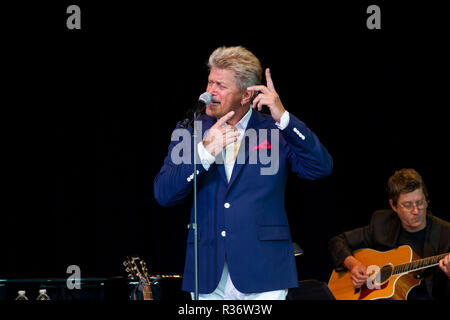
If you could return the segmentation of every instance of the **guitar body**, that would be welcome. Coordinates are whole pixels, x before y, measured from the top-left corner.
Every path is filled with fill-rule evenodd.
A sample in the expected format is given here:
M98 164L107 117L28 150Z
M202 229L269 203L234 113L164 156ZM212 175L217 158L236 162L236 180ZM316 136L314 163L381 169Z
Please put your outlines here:
M409 292L412 288L420 284L421 280L414 277L417 272L413 272L405 274L394 275L390 277L386 283L384 283L378 288L369 289L367 285L363 285L359 290L355 290L352 284L351 278L351 274L348 270L340 272L333 271L328 284L329 288L337 300L370 300L381 299L406 300ZM367 267L372 265L380 267L385 264L390 263L397 265L408 263L419 258L409 246L401 246L397 248L386 252L369 249L362 249L354 252L354 257L363 263Z
M153 300L153 297L151 288L149 284L145 284L142 292L143 296L143 300Z

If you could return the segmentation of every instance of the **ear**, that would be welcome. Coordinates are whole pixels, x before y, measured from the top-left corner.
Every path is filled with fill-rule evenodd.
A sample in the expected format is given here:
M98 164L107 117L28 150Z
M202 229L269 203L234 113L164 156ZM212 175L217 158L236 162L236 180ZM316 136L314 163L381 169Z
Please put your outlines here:
M242 96L241 101L241 105L244 105L251 102L251 99L253 95L253 91L245 90Z
M391 207L394 212L397 212L397 208L394 204L392 199L389 199L389 203Z

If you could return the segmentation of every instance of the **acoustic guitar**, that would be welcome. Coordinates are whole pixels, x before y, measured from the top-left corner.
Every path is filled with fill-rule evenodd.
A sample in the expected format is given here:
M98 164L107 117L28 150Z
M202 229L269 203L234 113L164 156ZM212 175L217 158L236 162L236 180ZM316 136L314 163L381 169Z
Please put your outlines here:
M123 263L125 267L125 271L127 272L129 277L133 279L139 283L136 287L136 292L141 292L142 294L143 300L153 300L153 296L151 288L152 283L160 279L156 279L151 281L145 261L142 260L138 257L127 257ZM136 294L132 299L137 300Z
M351 279L351 274L348 270L340 272L333 270L328 285L330 290L337 300L374 300L379 299L406 300L411 289L420 284L421 280L418 275L421 270L438 265L439 261L447 255L448 253L438 255L422 259L414 252L410 246L405 245L385 252L369 249L361 249L354 252L353 254L355 258L363 263L367 268L367 272L369 277L367 283L358 289L354 289Z

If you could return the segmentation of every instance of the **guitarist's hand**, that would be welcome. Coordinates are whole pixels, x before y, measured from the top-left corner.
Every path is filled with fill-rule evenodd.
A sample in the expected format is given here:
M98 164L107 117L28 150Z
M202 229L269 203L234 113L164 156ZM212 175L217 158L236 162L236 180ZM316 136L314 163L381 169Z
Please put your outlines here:
M352 285L353 283L354 288L359 288L367 282L367 269L365 265L363 264L358 260L352 256L348 256L344 261L344 265L350 271L351 275Z
M442 271L450 278L450 254L449 254L443 258L439 262L439 266Z

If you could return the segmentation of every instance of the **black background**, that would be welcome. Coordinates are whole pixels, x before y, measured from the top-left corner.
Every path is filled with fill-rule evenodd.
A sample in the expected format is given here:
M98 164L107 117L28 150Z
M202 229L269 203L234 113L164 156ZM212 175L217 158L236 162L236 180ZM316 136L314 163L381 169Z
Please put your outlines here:
M67 265L78 264L84 277L124 275L121 263L126 255L138 254L148 261L151 273L183 274L188 205L162 209L153 198L153 180L165 157L172 129L206 88L207 58L216 47L224 45L243 45L260 58L263 68L270 67L275 86L286 108L306 123L318 136L334 158L334 173L321 181L302 181L293 176L288 181L286 204L293 238L306 252L297 259L300 280L312 278L327 282L332 268L327 249L327 240L340 232L367 224L374 210L388 207L385 188L388 177L397 169L411 167L419 171L429 189L432 213L449 221L447 190L447 123L449 62L448 33L443 7L429 2L416 3L396 1L396 5L380 2L281 2L244 4L230 1L199 4L166 2L110 1L63 1L47 2L19 3L3 10L4 94L2 113L4 185L0 276L7 279L34 277L66 277ZM377 3L381 8L381 30L368 30L366 7ZM81 7L81 30L68 30L66 9L72 3Z

